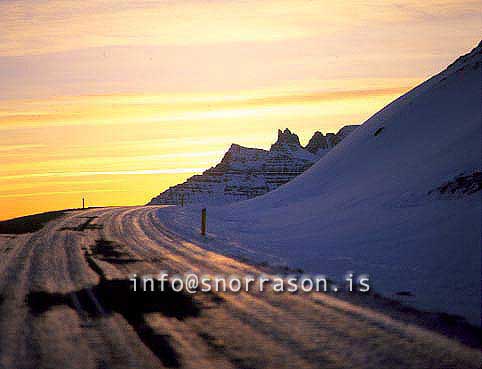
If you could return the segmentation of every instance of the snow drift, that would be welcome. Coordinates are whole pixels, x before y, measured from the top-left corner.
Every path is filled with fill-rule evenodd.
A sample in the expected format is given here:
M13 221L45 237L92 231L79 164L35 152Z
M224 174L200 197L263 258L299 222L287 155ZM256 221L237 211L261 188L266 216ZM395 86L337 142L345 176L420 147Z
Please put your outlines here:
M291 266L300 267L311 273L322 273L339 280L348 271L369 274L375 290L426 310L446 312L463 316L475 324L480 324L481 272L481 199L480 184L482 125L481 119L482 43L470 53L460 58L447 69L396 100L374 115L308 170L289 183L261 197L227 206L208 209L208 230L211 238L204 244L218 251L260 259L279 258ZM168 209L160 211L160 217L185 233L188 223L194 238L198 221L198 213L192 209ZM458 178L465 178L471 191L457 188ZM450 191L441 190L449 184L453 184Z

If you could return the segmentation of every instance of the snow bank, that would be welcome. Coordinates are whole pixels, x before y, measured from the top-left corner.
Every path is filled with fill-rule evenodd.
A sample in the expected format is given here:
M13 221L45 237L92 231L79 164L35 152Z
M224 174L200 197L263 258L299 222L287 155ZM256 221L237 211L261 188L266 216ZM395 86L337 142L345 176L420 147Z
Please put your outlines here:
M461 175L480 171L482 134L481 111L481 63L482 49L481 45L453 64L449 68L393 102L372 117L307 171L289 183L261 197L227 206L208 208L208 229L210 237L205 246L232 255L239 255L257 260L282 261L293 267L300 267L307 272L323 273L339 281L347 271L370 274L374 289L390 297L397 298L423 309L461 315L473 323L480 324L481 274L481 192L444 194L433 190ZM159 212L163 220L192 237L197 237L198 212L194 209L164 209ZM409 291L413 296L397 296L400 291Z

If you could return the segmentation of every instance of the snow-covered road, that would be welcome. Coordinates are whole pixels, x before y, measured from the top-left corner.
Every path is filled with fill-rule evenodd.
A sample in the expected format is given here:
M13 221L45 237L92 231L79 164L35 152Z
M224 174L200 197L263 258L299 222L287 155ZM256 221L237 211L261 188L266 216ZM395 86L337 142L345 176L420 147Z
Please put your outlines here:
M479 368L482 356L480 351L443 336L398 320L384 313L324 294L298 295L251 292L247 293L198 294L181 297L170 294L160 295L161 303L156 305L149 301L134 301L125 286L131 274L156 273L166 269L170 274L188 272L230 275L257 274L263 272L255 267L204 249L163 226L158 215L160 207L151 206L90 209L70 212L33 234L0 237L0 368L148 368L171 367L194 368L358 368Z

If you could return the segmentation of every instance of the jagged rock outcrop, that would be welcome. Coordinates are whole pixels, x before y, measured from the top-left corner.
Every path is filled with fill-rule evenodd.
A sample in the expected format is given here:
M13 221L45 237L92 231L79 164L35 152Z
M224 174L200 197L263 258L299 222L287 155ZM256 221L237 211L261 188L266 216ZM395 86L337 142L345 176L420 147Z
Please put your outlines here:
M328 142L326 137L319 131L316 131L312 138L309 141L305 148L308 151L314 154L315 154L321 150L325 150L332 146L328 144Z
M148 205L159 204L223 203L249 199L266 193L286 183L303 172L314 164L317 160L358 126L345 126L336 134L329 134L325 136L317 131L306 147L302 147L298 136L287 129L278 131L278 139L271 147L269 151L255 148L247 148L233 143L219 164L207 170L203 174L190 177L186 182L172 187L152 199Z
M305 149L313 154L320 156L320 157L325 154L346 137L355 129L359 126L355 125L348 125L339 130L338 134L328 133L325 137L320 131L316 131L315 133L306 146Z
M278 138L276 142L271 146L271 149L275 149L284 145L295 148L300 147L301 147L300 141L298 136L290 131L287 127L284 131L280 130L278 130Z

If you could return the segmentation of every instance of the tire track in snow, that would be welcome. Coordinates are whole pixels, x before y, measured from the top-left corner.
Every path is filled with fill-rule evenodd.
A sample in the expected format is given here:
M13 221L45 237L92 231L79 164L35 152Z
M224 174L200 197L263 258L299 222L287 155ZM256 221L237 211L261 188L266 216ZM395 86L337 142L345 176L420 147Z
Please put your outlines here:
M0 274L6 299L0 306L0 366L12 367L14 363L26 368L41 368L52 362L67 368L95 368L160 367L164 366L144 345L135 330L121 314L107 310L96 289L99 279L88 264L84 253L101 238L124 247L132 257L143 261L119 265L96 259L105 276L126 276L132 273L155 272L165 269L170 273L190 271L229 274L260 273L254 267L204 249L163 226L156 215L159 207L93 209L73 213L51 223L33 235L19 238L9 254L9 261L1 264ZM430 367L479 368L481 353L430 331L399 322L380 313L325 295L300 296L253 292L248 294L221 294L222 303L213 304L208 296L197 294L193 298L201 308L200 315L179 320L159 313L142 313L138 318L152 337L165 336L173 346L182 368L232 367L273 368L341 368L348 367L371 368L376 367L413 368ZM68 303L33 317L24 304L25 296L34 289L65 294ZM59 229L77 226L91 216L91 226L79 231ZM73 319L68 306L77 311L80 318ZM67 360L71 358L85 358L85 366L79 366L79 360ZM91 310L101 318L94 320L88 316ZM52 347L63 347L65 351L53 352ZM70 336L76 344L65 342ZM169 367L176 363L163 362ZM15 332L22 332L13 339Z

